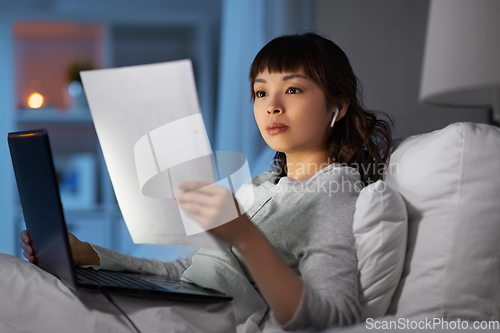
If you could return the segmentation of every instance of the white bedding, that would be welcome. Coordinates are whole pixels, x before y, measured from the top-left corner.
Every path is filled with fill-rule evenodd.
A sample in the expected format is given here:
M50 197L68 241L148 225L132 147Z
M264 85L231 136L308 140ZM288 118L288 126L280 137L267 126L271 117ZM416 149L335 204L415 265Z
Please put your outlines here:
M193 257L198 263L195 270L188 269L183 277L198 284L224 291L234 297L233 302L217 304L197 304L113 296L114 300L127 314L142 332L152 332L221 333L228 332L247 333L262 332L258 325L265 321L266 332L282 332L273 316L266 315L267 306L245 277L234 257L209 251L201 251ZM12 333L23 332L52 333L65 332L135 332L129 323L105 297L99 294L85 293L75 294L56 278L28 262L6 254L0 254L0 332Z

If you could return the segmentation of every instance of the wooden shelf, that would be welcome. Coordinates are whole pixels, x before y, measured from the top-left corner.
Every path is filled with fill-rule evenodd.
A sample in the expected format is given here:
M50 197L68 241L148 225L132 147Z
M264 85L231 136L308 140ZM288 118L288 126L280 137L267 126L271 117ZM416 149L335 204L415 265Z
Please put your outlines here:
M52 109L23 109L19 110L16 114L16 121L20 123L75 123L92 124L92 118L89 110L87 109L59 110L50 108Z
M13 28L14 36L16 67L16 105L20 107L28 107L28 97L33 93L38 93L44 96L45 106L63 109L71 107L71 98L67 89L69 82L75 80L74 65L89 64L94 68L102 68L104 50L103 28L101 24L97 24L70 22L15 22Z

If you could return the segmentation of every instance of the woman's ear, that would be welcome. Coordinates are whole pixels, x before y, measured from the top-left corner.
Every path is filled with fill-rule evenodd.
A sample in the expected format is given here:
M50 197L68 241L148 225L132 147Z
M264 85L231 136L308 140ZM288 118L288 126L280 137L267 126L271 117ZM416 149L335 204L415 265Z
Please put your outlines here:
M333 111L333 116L331 126L332 128L335 121L336 122L341 119L346 115L350 103L350 99L339 99L335 104L332 111Z
M339 111L336 122L337 121L341 119L346 115L350 102L350 100L346 98L342 99L339 99L336 106L338 107Z

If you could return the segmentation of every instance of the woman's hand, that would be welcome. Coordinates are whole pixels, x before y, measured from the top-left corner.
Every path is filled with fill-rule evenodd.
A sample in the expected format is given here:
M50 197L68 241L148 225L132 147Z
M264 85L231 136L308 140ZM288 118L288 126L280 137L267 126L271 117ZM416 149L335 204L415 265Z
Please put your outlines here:
M31 244L31 240L27 231L28 230L23 230L20 235L21 239L20 247L24 250L23 253L24 257L30 261L30 262L34 263L35 259L34 252L33 248Z
M205 229L221 240L235 246L243 241L245 237L251 229L256 228L244 214L240 215L237 210L238 204L229 190L224 187L213 184L198 182L184 182L179 187L185 192L176 196L179 207L192 217Z
M69 242L73 259L75 266L94 265L100 265L100 259L97 253L92 248L89 243L82 242L72 234L68 232ZM23 254L30 262L34 263L36 255L35 251L33 248L31 239L27 230L21 231L21 243L20 245L23 250Z
M235 218L229 212L234 212L237 203L230 192L225 187L196 182L185 182L179 187L186 192L176 196L179 206L195 219L200 225L220 239L235 246L240 253L246 265L264 298L272 309L279 322L283 325L291 319L299 305L303 286L302 281L283 260L258 228L249 220L245 214Z

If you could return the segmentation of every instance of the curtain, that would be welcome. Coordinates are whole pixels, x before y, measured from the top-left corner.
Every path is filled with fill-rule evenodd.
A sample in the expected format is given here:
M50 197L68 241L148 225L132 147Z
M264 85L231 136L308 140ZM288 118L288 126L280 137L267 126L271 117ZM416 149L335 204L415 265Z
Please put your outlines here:
M282 34L297 33L311 29L312 1L302 0L224 0L222 5L221 44L218 85L217 108L215 130L215 150L226 151L239 151L247 157L252 176L255 176L266 170L270 170L273 156L275 152L269 148L262 138L254 119L250 93L249 72L253 59L260 49L271 39Z

